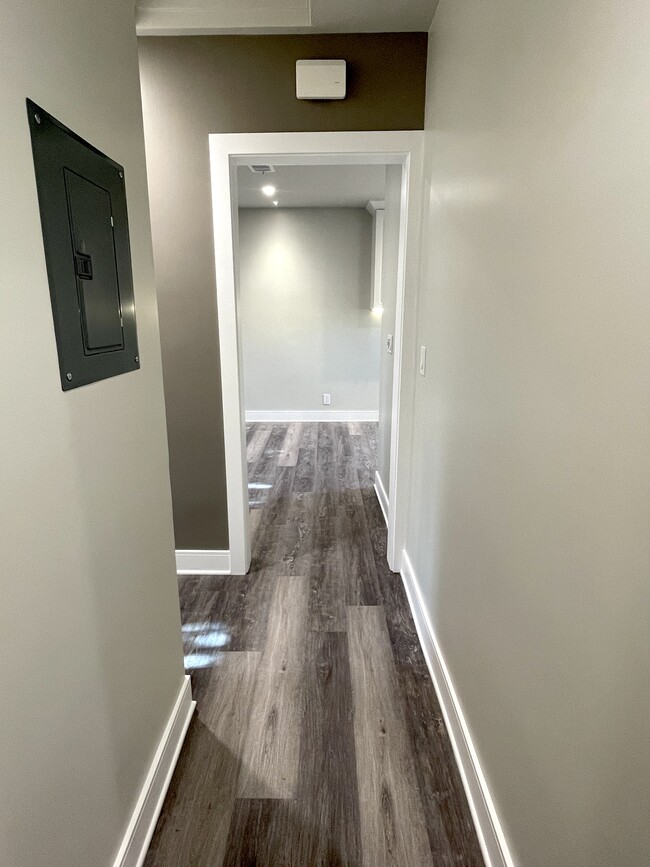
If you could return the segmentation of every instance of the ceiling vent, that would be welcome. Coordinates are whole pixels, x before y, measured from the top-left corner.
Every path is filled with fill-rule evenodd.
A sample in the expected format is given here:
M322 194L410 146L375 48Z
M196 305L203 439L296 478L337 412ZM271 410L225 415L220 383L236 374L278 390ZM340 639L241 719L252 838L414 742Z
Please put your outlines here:
M275 172L275 168L268 164L253 164L248 166L252 173L261 174L271 173Z

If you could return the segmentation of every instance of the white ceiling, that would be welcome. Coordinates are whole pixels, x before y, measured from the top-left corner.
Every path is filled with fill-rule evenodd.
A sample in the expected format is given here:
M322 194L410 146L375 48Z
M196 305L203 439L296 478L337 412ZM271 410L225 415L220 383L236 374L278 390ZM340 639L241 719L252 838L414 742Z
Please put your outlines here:
M278 166L274 172L263 175L252 173L247 166L239 166L238 173L239 206L250 208L273 207L273 199L278 201L278 207L366 207L368 200L383 199L385 188L385 166ZM268 183L276 187L276 192L271 198L261 193L261 187Z
M245 33L282 33L391 32L428 31L438 0L136 0L136 24L138 35L163 35Z

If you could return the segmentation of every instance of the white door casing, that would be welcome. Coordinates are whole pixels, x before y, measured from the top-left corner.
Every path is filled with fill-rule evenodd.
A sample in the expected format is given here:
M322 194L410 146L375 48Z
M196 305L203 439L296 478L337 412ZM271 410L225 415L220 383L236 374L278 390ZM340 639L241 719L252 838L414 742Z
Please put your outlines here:
M241 331L237 308L239 269L238 253L237 166L254 162L267 162L277 165L338 165L397 164L402 166L401 204L395 334L388 517L388 564L393 571L399 571L407 521L412 431L415 348L415 320L419 270L423 131L372 131L368 132L334 132L215 134L209 136L213 213L216 280L222 385L229 545L232 574L245 574L250 566L251 550L249 528Z

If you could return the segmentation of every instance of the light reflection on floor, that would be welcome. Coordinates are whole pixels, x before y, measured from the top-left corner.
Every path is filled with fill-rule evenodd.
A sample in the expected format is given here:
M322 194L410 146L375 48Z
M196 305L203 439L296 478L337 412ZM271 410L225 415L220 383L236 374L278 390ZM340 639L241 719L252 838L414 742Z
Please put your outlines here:
M271 484L252 482L248 483L249 496L248 500L249 504L249 508L256 508L264 505L266 501L266 492L273 487ZM258 493L252 494L253 491Z
M218 661L220 654L220 649L225 647L229 641L229 634L222 623L206 621L182 624L184 643L192 648L184 656L185 671L188 671L210 667Z
M189 671L211 667L216 664L220 653L215 651L214 653L191 653L184 656L184 665L185 671Z

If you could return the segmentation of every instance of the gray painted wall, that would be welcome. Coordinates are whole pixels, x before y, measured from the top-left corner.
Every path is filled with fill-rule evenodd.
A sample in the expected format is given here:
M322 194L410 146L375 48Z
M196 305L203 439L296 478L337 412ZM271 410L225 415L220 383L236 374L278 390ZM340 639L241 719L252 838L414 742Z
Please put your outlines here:
M245 402L246 410L346 410L377 411L379 399L379 358L380 324L378 316L370 311L371 216L365 209L347 208L286 209L241 209L239 215L240 269L240 318L242 331ZM331 407L322 405L322 392L331 393Z
M140 38L139 45L155 264L159 306L176 541L178 548L221 549L228 547L223 441L209 173L208 133L219 132L400 129L423 128L427 34L365 34ZM344 101L317 103L295 99L295 59L327 56L348 60L349 94Z
M380 384L378 445L378 462L377 469L386 492L390 498L390 462L394 350L392 354L387 351L387 337L395 334L396 302L396 291L400 219L402 166L387 166L386 172L385 209L382 266L382 296L383 308L381 329Z
M412 502L407 545L518 865L532 867L639 867L650 860L650 692L650 583L650 387L650 246L649 101L644 83L650 80L650 5L644 0L606 3L587 0L527 2L442 0L431 31L427 123L425 259L419 313L419 340L429 346L428 376L417 379Z
M0 680L3 698L0 714L0 857L3 867L85 867L112 864L183 678L157 310L153 270L132 0L72 0L54 4L46 0L27 0L6 10L0 30L2 136L0 238L1 343L3 362L0 403L3 409L0 465L2 565L0 583ZM27 95L125 167L141 369L65 393L61 391L25 101Z

